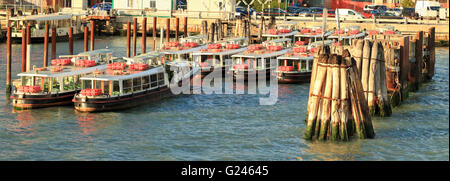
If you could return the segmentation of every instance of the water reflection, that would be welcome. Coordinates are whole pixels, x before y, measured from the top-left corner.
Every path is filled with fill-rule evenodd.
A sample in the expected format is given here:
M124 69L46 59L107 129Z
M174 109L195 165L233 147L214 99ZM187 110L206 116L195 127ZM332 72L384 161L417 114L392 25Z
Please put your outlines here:
M359 160L363 152L361 151L362 141L360 140L353 140L351 145L345 142L340 142L334 143L327 141L326 142L320 141L305 141L306 146L308 147L301 151L314 155L315 155L313 160L325 160L330 161L345 160L349 161L350 160ZM301 160L301 155L297 159Z
M36 120L33 116L31 111L29 110L21 111L15 110L13 109L12 113L17 113L15 117L16 121L17 120L16 124L14 124L10 130L16 133L17 133L22 136L31 136L35 134L35 130L36 128L34 125L36 124Z

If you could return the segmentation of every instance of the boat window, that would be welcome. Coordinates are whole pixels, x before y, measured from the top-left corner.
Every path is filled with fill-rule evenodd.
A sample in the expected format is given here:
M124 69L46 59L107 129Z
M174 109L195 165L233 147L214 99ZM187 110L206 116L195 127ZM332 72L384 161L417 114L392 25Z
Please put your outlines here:
M126 79L128 80L123 80L123 92L124 94L128 94L132 93L132 83L133 83L131 79Z
M151 84L151 86L152 88L157 87L157 76L158 75L154 74L150 76Z
M112 96L115 96L120 94L120 86L119 81L113 81L113 87Z
M161 85L159 86L164 85L164 73L159 73L158 76L158 85Z
M22 76L22 86L24 86L31 85L32 77L26 76Z
M271 66L270 67L270 62L271 58L266 58L264 59L265 67L266 68L270 68Z
M70 90L74 90L74 77L70 76L66 77L63 78L63 82L62 82L64 87L62 88L66 91Z
M82 89L91 89L92 88L91 81L92 80L82 80Z
M142 79L142 85L144 90L147 89L151 88L150 87L150 79L148 75L147 76L143 76Z
M308 65L309 63L308 67L308 71L309 69L311 72L313 65L313 64L312 60L308 60Z
M141 82L141 77L135 77L137 78L133 78L133 91L139 91L142 89L141 85L142 87Z
M110 81L102 81L103 83L103 93L105 93L109 94L109 90L110 86L109 85Z
M306 65L306 61L301 61L301 67L300 71L303 72L308 70L305 68L307 68Z
M51 80L52 85L51 88L52 86L51 92L57 92L61 91L60 88L60 82L56 79L58 78L50 78Z

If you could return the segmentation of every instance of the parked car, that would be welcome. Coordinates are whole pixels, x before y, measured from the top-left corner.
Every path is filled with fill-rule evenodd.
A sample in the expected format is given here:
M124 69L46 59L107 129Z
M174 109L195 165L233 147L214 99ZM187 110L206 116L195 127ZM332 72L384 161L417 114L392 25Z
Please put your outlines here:
M290 16L294 16L292 15L291 14L287 12L282 9L278 8L271 8L269 9L263 9L262 13L258 13L261 15L268 16L285 16L283 15Z
M387 10L387 6L385 5L365 5L363 9L363 11L365 11L369 12L373 10L387 11L385 10Z
M391 9L387 9L386 12L392 13L396 15L397 16L401 16L401 9L399 8L389 8Z
M97 3L91 8L94 9L98 9L103 11L107 11L109 13L112 8L112 3L110 2L106 2L104 3Z
M415 12L415 8L403 8L402 11L401 16L406 17L412 18L416 19L418 16L417 12L416 14Z
M323 13L323 8L319 7L311 7L310 10L311 10L311 14L317 16L321 16Z
M248 9L247 7L240 7L240 6L236 8L235 16L248 16L250 13L250 15L254 13L256 11L252 8Z
M350 9L336 9L335 13L339 13L339 17L342 18L347 18L360 19L364 19L365 17L360 13L354 10Z
M378 12L374 14L375 18L380 19L402 19L405 17L395 15L394 13L388 12L383 12L378 11Z
M303 17L312 17L311 9L307 8L308 9L303 9L302 11L298 13L298 16Z
M287 12L292 15L295 16L297 16L302 12L306 11L308 8L304 7L301 7L291 6L287 8Z

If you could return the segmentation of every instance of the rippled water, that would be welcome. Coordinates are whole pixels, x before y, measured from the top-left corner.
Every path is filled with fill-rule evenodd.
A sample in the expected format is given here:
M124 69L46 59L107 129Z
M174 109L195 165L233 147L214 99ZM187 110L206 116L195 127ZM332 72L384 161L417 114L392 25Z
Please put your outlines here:
M375 139L365 140L354 139L347 143L315 142L305 141L302 137L305 126L304 122L309 84L297 85L279 85L279 99L275 106L260 106L258 95L182 95L143 106L118 112L90 114L74 112L73 107L57 107L18 112L14 111L5 94L5 44L0 44L0 61L1 65L0 84L0 160L449 160L449 48L437 48L436 74L431 83L426 83L417 93L410 93L409 99L401 106L393 110L394 114L388 118L374 118L373 123L377 134ZM104 37L96 40L96 48L102 48L106 45L115 50L115 56L125 56L125 37L108 38ZM13 45L13 80L20 69L20 45ZM32 64L42 66L42 45L32 45ZM56 45L58 53L67 54L68 44L63 42ZM82 41L75 41L75 52L82 51ZM148 40L148 50L152 46Z

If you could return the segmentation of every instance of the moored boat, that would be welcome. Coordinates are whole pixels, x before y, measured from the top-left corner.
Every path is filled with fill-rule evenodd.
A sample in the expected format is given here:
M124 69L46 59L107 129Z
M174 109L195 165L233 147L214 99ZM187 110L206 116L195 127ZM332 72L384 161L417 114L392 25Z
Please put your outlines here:
M316 27L309 28L305 27L306 28L301 28L295 36L295 40L297 45L301 46L302 45L306 45L310 44L314 42L321 41L324 37L325 39L332 34L330 33L332 32L328 31L323 32L322 28L320 26L316 26Z
M170 97L174 95L170 89L171 87L169 80L175 81L177 85L181 82L192 79L193 76L200 68L190 69L186 72L177 73L179 69L186 70L185 67L190 68L189 63L184 61L166 62L165 64L168 68L162 65L157 65L151 62L157 62L154 58L160 58L164 55L154 56L155 52L152 53L153 60L148 60L145 64L138 60L132 61L128 60L126 64L109 65L108 69L99 74L85 76L80 78L83 82L81 92L76 94L73 99L76 110L82 112L97 112L119 110L138 106L147 103ZM178 68L175 66L183 66L183 68ZM170 73L165 72L170 70Z
M230 60L232 55L243 52L243 51L247 50L247 44L248 38L235 38L233 39L226 40L213 44L208 44L206 49L201 49L193 53L193 57L194 61L200 65L201 69L201 76L202 78L207 75L218 70L220 70L223 77L224 75L231 65L226 65L226 60Z
M306 83L310 81L314 56L316 49L315 47L300 46L295 47L287 53L277 58L278 62L278 66L277 73L278 83L284 83L288 84L293 83Z
M33 68L33 70L28 72L19 73L20 80L14 83L16 88L11 96L13 107L16 109L28 109L64 105L71 104L71 101L74 95L81 90L81 85L79 79L81 76L93 73L107 68L105 63L110 62L112 57L112 51L108 50L97 50L89 52L85 52L79 55L73 56L70 58L52 59L52 66L40 68Z
M342 45L352 45L354 39L363 39L366 37L366 33L361 31L360 28L360 26L348 26L347 28L338 30L334 30L334 32L329 36L328 37L329 40L332 40Z
M276 60L277 57L282 55L288 52L291 48L286 48L281 45L285 42L281 41L276 43L272 42L267 42L261 45L250 45L246 51L242 53L238 54L232 56L232 61L233 67L231 67L227 74L233 74L234 79L238 80L242 79L245 80L249 80L253 81L259 79L258 74L262 73L266 75L266 79L270 78L272 70L276 68L276 66L272 65L270 60Z

